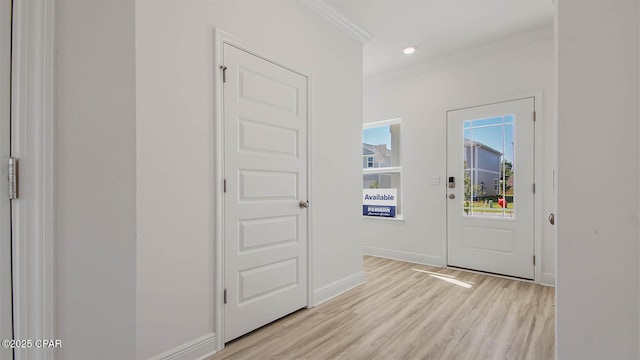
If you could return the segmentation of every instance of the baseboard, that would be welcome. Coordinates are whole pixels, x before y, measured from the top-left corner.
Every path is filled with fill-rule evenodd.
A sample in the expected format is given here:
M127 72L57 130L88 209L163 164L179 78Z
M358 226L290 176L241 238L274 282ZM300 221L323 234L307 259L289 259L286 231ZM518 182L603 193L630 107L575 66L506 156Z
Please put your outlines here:
M541 275L540 284L550 286L555 287L555 283L556 279L555 278L555 274L547 273L542 273Z
M366 281L365 275L363 271L356 273L330 284L314 291L314 306L320 305L320 304L330 300L352 289L365 283Z
M215 333L211 333L202 337L186 343L151 358L148 360L195 360L193 359L203 360L211 356L217 352L216 335Z
M408 262L431 266L437 267L441 267L445 266L441 258L422 254L386 249L365 246L363 249L363 253L367 255Z

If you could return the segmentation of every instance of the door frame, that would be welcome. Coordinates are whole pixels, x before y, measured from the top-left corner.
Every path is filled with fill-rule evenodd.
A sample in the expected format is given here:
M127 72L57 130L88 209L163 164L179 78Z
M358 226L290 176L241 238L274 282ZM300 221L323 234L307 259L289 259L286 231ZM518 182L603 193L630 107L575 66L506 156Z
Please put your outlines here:
M54 4L53 0L35 1L13 0L12 63L12 75L11 154L18 159L19 182L19 199L11 201L12 217L14 322L14 339L56 339L54 308L54 249L53 204L54 172L53 75ZM55 350L44 348L15 349L15 359L37 358L54 359Z
M214 124L211 135L213 139L213 172L212 176L214 187L211 202L214 207L214 277L215 281L214 292L214 312L215 316L214 329L216 336L217 351L224 349L224 306L223 299L225 271L224 256L224 227L223 172L225 155L224 150L224 132L223 123L224 117L223 104L222 73L219 68L223 65L223 44L228 44L301 75L307 78L307 200L313 204L312 171L312 106L311 99L312 79L309 71L302 67L291 63L262 49L218 28L214 28L214 66L213 70L214 92ZM313 206L306 211L307 222L307 308L313 307L313 240L312 233Z
M533 221L534 231L534 255L536 258L536 263L534 267L534 277L533 282L541 284L542 276L542 237L544 222L541 220L544 219L543 196L546 190L543 185L543 157L544 155L542 150L545 122L543 102L543 90L532 90L534 91L523 92L487 99L482 99L472 103L468 102L455 106L449 106L444 109L444 125L443 134L445 141L442 150L445 156L442 172L447 179L448 153L447 149L448 143L448 112L458 110L500 103L529 98L534 98L534 110L536 113L536 122L534 126L534 181L536 185L536 190L534 194L534 217ZM441 205L443 209L445 220L442 231L442 250L441 254L444 266L448 268L448 217L447 210L449 202L447 200L447 183L445 180L442 189L442 200ZM518 279L524 281L530 281L528 280Z
M0 57L0 82L0 157L3 161L10 157L11 101L11 36L12 0L0 1ZM4 192L0 198L0 340L13 338L13 300L12 277L11 213L11 201ZM0 358L13 358L13 348L0 347ZM0 188L5 192L8 187L8 176L3 170L0 179Z

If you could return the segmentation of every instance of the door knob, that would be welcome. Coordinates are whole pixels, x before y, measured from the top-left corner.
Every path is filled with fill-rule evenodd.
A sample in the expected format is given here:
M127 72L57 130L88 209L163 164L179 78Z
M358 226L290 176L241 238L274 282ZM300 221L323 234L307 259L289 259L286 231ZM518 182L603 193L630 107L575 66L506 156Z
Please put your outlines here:
M309 208L309 201L300 201L299 203L299 207L302 208Z
M449 199L454 199L455 197L455 195L453 194L449 194L448 198L449 196Z
M554 213L550 213L548 219L551 225L554 225L555 223L555 215Z

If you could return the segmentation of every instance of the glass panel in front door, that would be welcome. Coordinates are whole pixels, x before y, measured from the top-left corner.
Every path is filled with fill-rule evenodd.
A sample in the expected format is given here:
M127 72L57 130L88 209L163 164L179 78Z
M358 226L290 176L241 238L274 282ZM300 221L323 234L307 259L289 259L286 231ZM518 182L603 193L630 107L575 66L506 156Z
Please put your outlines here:
M467 216L479 216L497 218L514 218L516 209L515 195L514 129L514 114L463 121L463 154L464 186L463 214Z

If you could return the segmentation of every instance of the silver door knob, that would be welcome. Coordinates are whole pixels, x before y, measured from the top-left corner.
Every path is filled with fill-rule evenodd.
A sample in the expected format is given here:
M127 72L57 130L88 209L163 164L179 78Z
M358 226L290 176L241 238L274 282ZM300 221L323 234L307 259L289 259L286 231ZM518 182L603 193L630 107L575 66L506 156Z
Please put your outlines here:
M555 215L554 213L550 213L548 219L551 225L554 225L555 223Z
M299 203L299 207L302 208L309 208L310 204L309 205L309 201L300 201Z
M448 198L449 196L449 199L454 199L455 197L455 195L453 194L449 194Z

